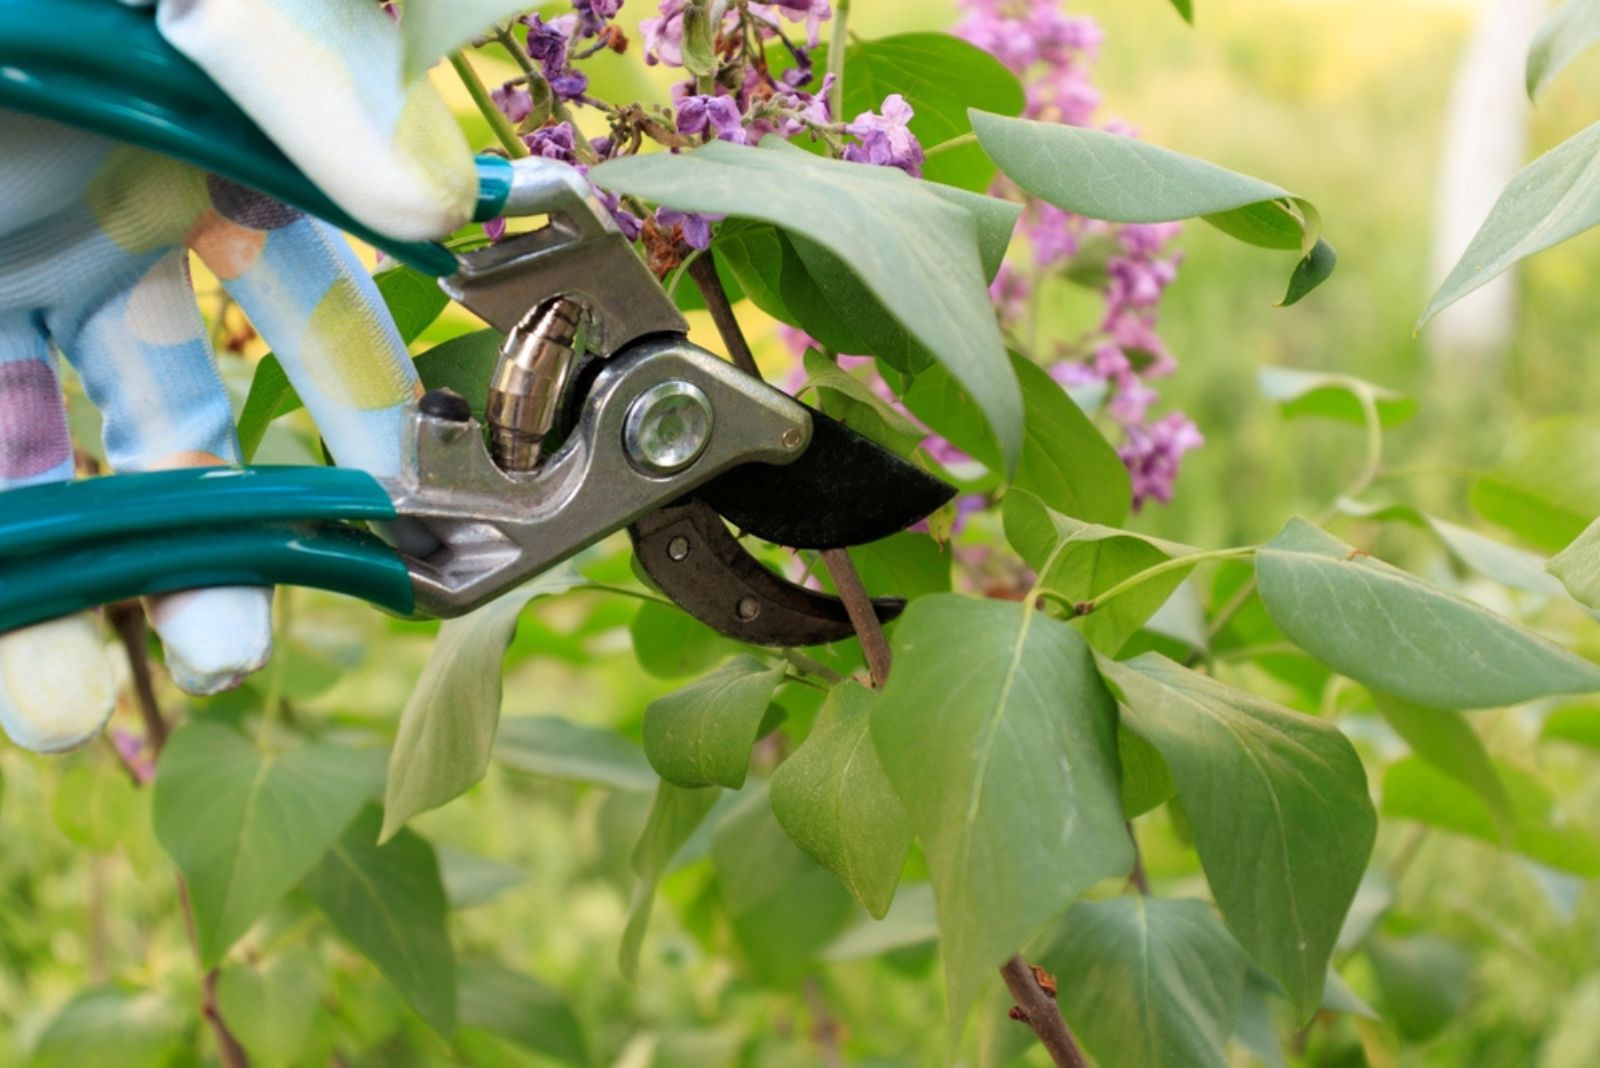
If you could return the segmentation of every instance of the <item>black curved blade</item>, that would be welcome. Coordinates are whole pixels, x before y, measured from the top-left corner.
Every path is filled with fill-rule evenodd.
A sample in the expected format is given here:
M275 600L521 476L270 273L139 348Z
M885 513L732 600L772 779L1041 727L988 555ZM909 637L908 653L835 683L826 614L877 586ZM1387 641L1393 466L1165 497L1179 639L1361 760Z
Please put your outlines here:
M698 495L741 530L782 546L817 549L841 548L875 541L900 531L931 514L954 496L956 489L813 408L813 437L804 455L789 465L745 464L719 476L697 490Z
M629 528L637 560L663 592L688 613L723 635L751 644L786 647L816 645L851 637L855 633L840 599L798 586L768 571L739 544L710 505L695 498L687 498L643 518ZM900 615L906 604L901 598L882 598L872 602L880 620L886 622Z

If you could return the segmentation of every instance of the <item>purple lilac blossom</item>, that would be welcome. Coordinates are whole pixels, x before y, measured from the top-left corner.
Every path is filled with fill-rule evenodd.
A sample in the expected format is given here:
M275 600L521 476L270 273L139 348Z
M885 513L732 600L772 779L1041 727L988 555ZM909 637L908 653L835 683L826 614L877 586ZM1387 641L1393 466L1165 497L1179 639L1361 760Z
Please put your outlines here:
M669 229L675 225L681 227L682 239L692 248L703 251L709 248L712 240L711 223L716 217L678 211L674 209L661 208L656 211L656 219L661 226Z
M1181 257L1165 253L1180 228L1176 223L1116 226L1070 214L1036 199L1026 197L1020 226L1032 251L1034 271L1026 278L1003 272L992 290L1002 323L1011 326L1025 318L1029 294L1045 276L1066 268L1092 248L1100 256L1109 237L1112 247L1104 259L1104 309L1095 336L1067 348L1049 372L1067 388L1103 385L1107 392L1106 412L1123 430L1122 457L1133 475L1135 506L1150 500L1168 501L1182 456L1202 443L1198 430L1183 415L1173 414L1149 424L1150 412L1160 398L1149 383L1174 372L1176 363L1157 331L1159 300L1176 276ZM1023 80L1028 118L1081 126L1093 126L1101 97L1090 80L1090 68L1104 40L1094 19L1063 13L1057 0L957 0L964 14L953 33L997 57ZM1132 128L1112 120L1100 128L1134 137Z
M741 144L746 142L746 132L743 125L744 119L736 100L728 96L691 95L683 98L678 107L677 118L677 128L679 132L692 135L704 133L709 129L717 139Z
M491 91L491 99L496 108L513 124L521 123L532 112L532 99L530 93L513 82L509 82L501 87Z
M858 139L859 144L846 147L843 158L847 161L900 168L914 177L920 177L924 154L922 146L907 127L915 112L900 94L892 94L885 98L878 113L864 112L847 126L847 131Z

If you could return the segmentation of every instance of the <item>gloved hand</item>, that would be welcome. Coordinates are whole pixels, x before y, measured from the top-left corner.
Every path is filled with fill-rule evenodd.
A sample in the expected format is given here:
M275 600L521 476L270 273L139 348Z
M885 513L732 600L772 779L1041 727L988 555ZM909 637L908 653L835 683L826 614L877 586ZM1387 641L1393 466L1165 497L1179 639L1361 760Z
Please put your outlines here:
M251 190L170 159L32 116L0 110L0 489L74 477L74 457L55 360L64 354L103 415L105 454L117 472L240 462L231 409L194 297L188 267L190 249L217 276L279 358L337 461L385 476L398 467L402 408L420 390L412 364L374 285L341 234ZM209 73L301 169L357 220L399 238L442 236L469 218L477 188L470 150L445 106L425 81L401 85L399 33L374 0L156 0L158 24L168 39ZM69 750L98 734L114 707L114 677L97 621L87 613L0 636L0 724L16 744L39 751ZM271 650L270 590L230 587L152 597L147 607L176 683L196 695L227 689L264 664Z

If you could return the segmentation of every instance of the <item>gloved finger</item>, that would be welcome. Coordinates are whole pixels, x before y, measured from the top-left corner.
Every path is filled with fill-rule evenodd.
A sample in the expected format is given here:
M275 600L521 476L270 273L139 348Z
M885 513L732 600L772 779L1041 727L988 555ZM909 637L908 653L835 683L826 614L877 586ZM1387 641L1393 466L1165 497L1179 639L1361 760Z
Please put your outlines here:
M477 182L471 151L447 106L425 78L406 86L402 77L402 46L398 30L373 0L158 0L157 23L166 39L206 71L302 171L351 216L375 230L408 241L447 235L470 218L476 202Z
M342 466L359 468L381 477L395 475L400 469L407 406L420 395L421 387L414 365L377 288L344 237L336 229L254 191L213 176L207 180L213 209L191 233L189 243L229 292L273 351L315 422L332 456ZM420 556L436 546L430 534L413 524L391 524L383 533L406 551Z
M83 614L0 635L0 726L17 745L38 752L56 752L78 747L98 734L114 709L114 676L93 616ZM37 327L19 315L0 323L0 490L71 478L74 472L72 444L53 356Z
M117 219L100 216L101 226L128 258L128 270L111 273L106 290L49 313L48 328L78 372L87 393L103 414L106 457L115 471L238 463L231 407L194 300L185 251L180 247L157 253L129 252L132 230L119 229ZM182 689L205 695L231 687L264 664L271 652L270 589L218 587L152 598L148 604L150 621L167 646L169 672ZM142 172L137 159L119 175L137 190ZM152 192L148 189L132 203L145 204Z

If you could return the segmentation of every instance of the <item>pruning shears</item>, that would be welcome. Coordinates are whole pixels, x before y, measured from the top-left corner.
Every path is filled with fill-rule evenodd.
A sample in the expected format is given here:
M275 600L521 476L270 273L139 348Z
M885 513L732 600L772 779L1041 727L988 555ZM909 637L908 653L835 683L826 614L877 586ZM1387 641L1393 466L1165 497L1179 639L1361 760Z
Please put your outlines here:
M0 105L37 113L183 159L332 221L424 273L505 337L481 414L449 390L426 393L407 412L404 465L393 479L337 468L256 466L114 475L8 491L0 511L0 632L141 594L220 585L302 585L349 594L404 616L451 617L473 610L624 527L650 580L684 610L724 634L753 644L801 646L836 640L853 632L841 601L787 581L760 564L730 530L799 549L842 548L883 538L930 514L954 495L949 485L689 341L685 320L576 170L548 160L481 157L478 217L547 216L546 226L460 255L436 244L396 243L353 222L292 165L201 71L165 43L147 16L112 3L0 3ZM438 545L408 553L367 532L364 524L420 520ZM108 67L82 49L82 39L119 41L119 62ZM879 599L878 615L892 619L903 602Z

